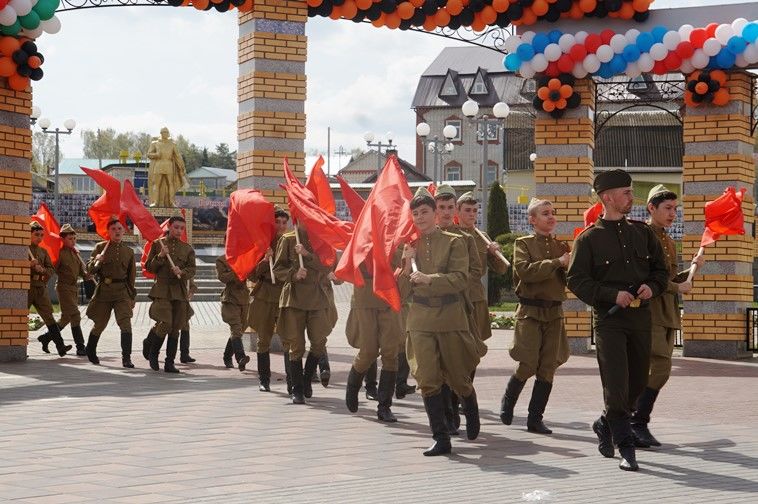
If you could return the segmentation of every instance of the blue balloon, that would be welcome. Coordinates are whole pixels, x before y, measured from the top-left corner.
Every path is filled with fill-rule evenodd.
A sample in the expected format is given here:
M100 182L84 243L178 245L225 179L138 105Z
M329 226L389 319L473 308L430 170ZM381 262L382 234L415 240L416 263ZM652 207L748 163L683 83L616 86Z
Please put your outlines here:
M734 54L741 54L746 49L747 45L747 41L743 38L739 36L734 36L729 39L726 47Z
M609 66L613 74L619 74L624 72L626 68L627 64L625 59L620 54L615 54L609 63Z
M652 46L655 42L654 36L649 33L643 32L637 37L636 44L641 52L648 52Z
M742 37L749 43L754 43L758 38L758 22L753 22L748 24L743 28Z
M635 62L640 58L641 52L639 48L635 45L630 44L624 47L622 54L623 58L628 62Z
M608 63L602 63L597 73L596 71L596 74L602 78L608 79L612 77L614 74L613 70L611 69L610 62Z
M723 69L729 69L733 67L736 61L736 55L728 49L724 47L716 56L716 61L719 66Z
M653 38L655 42L662 42L665 35L668 31L667 27L661 26L657 26L652 29L651 33Z
M710 57L709 62L706 66L707 69L710 69L719 68L719 67L716 56L712 56L714 57Z
M562 32L556 29L555 29L553 30L552 30L548 33L548 37L551 43L558 43L558 42L560 38L563 34Z
M542 33L537 33L534 37L532 41L532 45L536 53L543 53L546 47L550 44L550 40L548 36Z
M526 43L521 43L518 47L516 51L517 56L523 61L530 61L534 57L535 53L533 48L530 44Z
M505 68L510 71L514 72L518 71L521 65L521 61L518 55L514 53L506 55L504 62Z

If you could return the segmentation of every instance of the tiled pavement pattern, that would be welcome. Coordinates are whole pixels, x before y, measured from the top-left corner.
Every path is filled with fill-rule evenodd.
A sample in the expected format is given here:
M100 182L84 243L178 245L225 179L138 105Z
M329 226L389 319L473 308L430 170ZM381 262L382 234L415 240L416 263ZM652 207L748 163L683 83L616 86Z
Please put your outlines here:
M593 356L574 356L559 371L545 420L554 430L552 437L529 434L524 426L531 384L525 388L513 426L502 426L497 415L504 379L513 366L506 350L511 331L496 331L476 379L482 414L482 436L473 442L455 438L453 456L427 459L420 452L431 443L426 418L418 394L396 402L393 409L401 421L391 426L375 421L375 404L362 400L359 412L353 416L344 407L344 384L354 350L348 348L343 333L348 289L337 291L342 318L329 343L333 373L332 384L326 389L314 383L314 396L306 407L290 405L283 386L281 355L271 356L276 380L271 394L258 393L254 372L223 369L219 354L226 335L213 304L198 304L195 309L200 315L193 326L193 353L199 363L181 367L184 373L177 376L151 372L135 347L135 371L120 368L116 327L110 327L103 336L102 366L96 367L81 359L43 356L36 341L31 344L29 362L0 366L0 502L300 502L473 502L504 503L533 501L541 495L550 503L641 502L707 503L758 502L757 361L736 363L676 358L673 377L656 406L653 432L666 443L662 449L639 451L640 473L619 472L616 461L604 459L596 452L596 439L589 427L601 406L600 384ZM140 305L135 320L135 333L146 333L145 306Z

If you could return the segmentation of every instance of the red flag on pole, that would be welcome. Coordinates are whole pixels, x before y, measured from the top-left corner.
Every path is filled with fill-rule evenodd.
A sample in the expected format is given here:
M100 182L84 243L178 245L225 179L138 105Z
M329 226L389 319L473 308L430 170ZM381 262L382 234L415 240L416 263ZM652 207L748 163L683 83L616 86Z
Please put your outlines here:
M62 241L59 235L60 229L60 225L46 204L42 202L36 214L31 217L32 220L37 222L45 229L45 236L39 245L47 251L53 264L57 263L62 245Z
M416 234L409 205L412 195L406 179L395 156L390 156L367 200L365 206L356 223L353 235L338 264L335 274L339 278L359 286L364 286L364 279L358 267L363 263L373 272L373 291L377 297L385 301L394 311L399 311L401 304L400 297L391 263L393 255L398 247L414 238Z
M140 262L142 269L142 274L145 278L154 279L155 275L146 270L145 265L154 241L147 241L143 247L143 250ZM161 231L159 238L165 235L168 230L169 219L165 219L159 226ZM188 242L187 231L186 233L186 226L180 238L184 243ZM183 208L181 211L183 217L187 217Z
M333 215L336 213L336 204L327 178L322 169L324 162L323 156L319 156L310 173L305 185L311 192L314 196L319 206L327 212Z
M597 202L596 204L585 210L583 214L584 222L584 228L575 228L574 233L574 239L585 229L596 222L598 218L602 215L603 211L603 206L601 202Z
M121 213L121 182L101 170L90 169L84 167L80 167L87 175L94 179L97 184L103 188L104 192L91 206L88 213L95 225L97 234L107 240L108 239L107 226L108 221L113 217L119 218L124 225L124 219Z
M744 216L742 210L742 204L746 188L741 188L738 192L732 187L728 187L721 196L714 200L706 203L704 207L705 221L705 229L701 239L700 247L704 247L713 243L719 239L722 235L744 235Z
M121 196L121 209L131 220L136 228L138 228L144 239L150 242L155 241L163 235L163 231L155 218L145 207L136 192L130 180L125 180L124 187Z
M276 232L275 228L274 207L272 203L268 202L258 190L250 189L242 189L231 192L226 234L225 256L230 266L240 280L244 281L254 269L263 257L270 245Z
M353 221L357 220L365 204L365 200L351 187L345 179L339 176L334 177L337 179L340 185L343 198L350 212Z

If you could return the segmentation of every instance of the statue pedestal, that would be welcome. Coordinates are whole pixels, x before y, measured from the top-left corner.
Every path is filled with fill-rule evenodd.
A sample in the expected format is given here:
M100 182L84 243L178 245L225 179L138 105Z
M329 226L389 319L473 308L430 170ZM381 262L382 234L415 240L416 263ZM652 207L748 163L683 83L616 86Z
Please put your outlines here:
M171 217L176 216L183 216L186 221L186 230L188 243L193 244L193 232L192 234L193 226L193 208L180 208L158 207L148 207L149 212L155 217L159 224Z

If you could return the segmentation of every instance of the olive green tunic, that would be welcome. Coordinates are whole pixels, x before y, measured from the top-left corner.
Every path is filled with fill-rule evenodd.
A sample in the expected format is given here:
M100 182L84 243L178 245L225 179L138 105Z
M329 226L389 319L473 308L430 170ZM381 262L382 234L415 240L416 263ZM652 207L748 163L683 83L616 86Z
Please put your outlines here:
M95 291L86 311L87 316L95 322L91 334L100 335L107 325L112 310L122 333L131 332L131 321L136 293L135 283L136 271L134 252L128 245L122 242L111 242L107 249L103 260L98 264L95 259L103 250L109 242L104 240L96 245L87 264L88 273L93 274L97 282Z
M492 335L490 323L488 299L486 289L482 281L488 273L489 268L498 274L504 274L508 269L503 261L488 252L488 247L487 243L474 229L462 228L465 231L470 233L474 238L476 245L481 267L481 277L478 282L471 282L479 284L480 288L476 291L472 291L472 300L474 316L476 321L480 336L483 341L489 339ZM489 237L486 232L483 232L488 239Z
M178 239L167 237L162 239L166 244L170 256L174 263L181 271L181 277L177 278L172 271L168 258L158 256L162 249L159 243L155 243L149 253L145 266L148 271L156 275L155 282L148 295L152 301L149 312L150 318L157 322L154 327L155 332L160 338L168 334L173 337L177 337L181 329L186 325L189 318L189 301L188 282L195 276L196 270L195 251L190 245Z
M247 314L250 294L245 281L240 281L238 277L229 264L224 255L216 259L216 269L218 278L225 286L221 295L221 310L222 320L229 325L231 338L241 338L247 324Z
M30 287L28 293L28 307L34 306L47 327L55 324L52 305L47 290L47 284L49 279L56 273L49 255L45 249L36 245L29 245L29 250L31 254L37 261L39 265L43 267L45 271L42 273L36 271L30 266Z
M78 304L78 278L84 278L86 274L85 268L79 255L73 250L64 246L60 252L58 261L55 267L57 275L56 289L61 309L61 315L58 325L62 329L71 322L72 327L79 327L81 322L81 317Z
M475 298L480 299L486 299L486 294L483 286L481 282L482 271L483 271L475 239L469 232L463 230L460 226L456 225L444 228L439 228L443 231L459 235L464 239L469 260L468 284L464 294L466 301L467 316L469 317L469 326L473 333L479 340L483 341L481 329L473 308L473 301ZM482 348L486 351L486 345L482 344Z
M248 324L257 335L257 353L263 353L269 352L272 339L276 329L277 320L279 315L279 302L283 284L278 281L272 284L271 269L268 260L262 260L256 267L253 273L253 280L255 284L251 293L252 299L250 303ZM282 237L278 236L271 242L271 248L275 253Z

